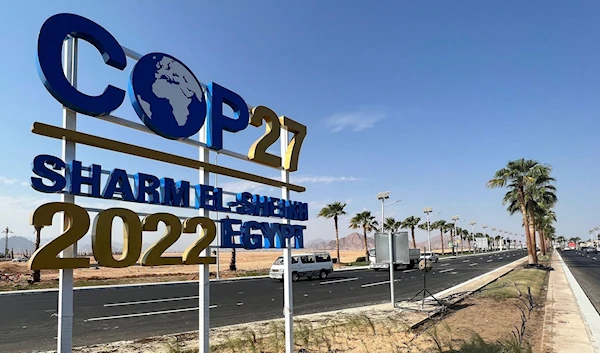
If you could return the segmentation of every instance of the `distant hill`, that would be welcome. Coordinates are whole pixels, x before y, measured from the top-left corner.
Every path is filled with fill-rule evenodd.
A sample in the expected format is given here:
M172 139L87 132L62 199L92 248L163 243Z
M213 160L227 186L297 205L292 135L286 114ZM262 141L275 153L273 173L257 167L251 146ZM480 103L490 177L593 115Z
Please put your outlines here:
M19 236L12 236L8 238L8 248L10 252L11 248L15 253L21 253L26 251L31 253L34 249L34 245L35 245L33 241L27 238ZM5 242L5 238L0 236L0 252L4 253Z
M364 250L364 239L362 234L355 232L339 239L340 250ZM328 241L319 239L308 242L305 246L306 249L319 250L335 250L336 248L335 239ZM373 237L367 237L367 243L369 248L374 247L374 241Z

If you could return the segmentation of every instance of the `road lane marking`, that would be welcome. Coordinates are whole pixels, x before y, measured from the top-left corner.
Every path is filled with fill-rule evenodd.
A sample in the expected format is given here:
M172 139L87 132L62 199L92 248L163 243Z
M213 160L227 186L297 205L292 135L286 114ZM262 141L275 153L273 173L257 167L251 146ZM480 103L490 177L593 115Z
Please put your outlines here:
M440 270L439 273L443 273L447 272L452 271L455 269L453 268L449 269Z
M451 264L448 263L446 263L441 265L439 266L447 266Z
M596 260L596 257L593 257L593 260Z
M84 322L101 321L106 320L127 318L158 315L182 312L193 311L199 311L199 307L194 307L192 308L188 308L168 310L140 313L120 315L102 317L92 318L84 320ZM217 307L217 305L210 305L208 309L212 309Z
M409 270L405 270L401 272L408 273L415 271L415 269L411 269Z
M504 257L500 257L499 259L498 257L498 260L502 260L503 258Z
M361 285L361 288L365 288L380 285L385 284L389 285L390 281L388 280L389 281L378 282L367 284ZM399 279L395 279L394 282L398 282L401 280Z
M454 275L458 273L459 272L452 272L449 274Z
M468 266L475 266L479 263L473 263Z
M193 299L197 299L200 297L198 296L190 296L188 297L180 297L161 299L148 300L138 301L125 302L117 303L104 304L103 306L106 307L114 307L119 306L134 305L139 304L154 303L165 302L176 301Z
M487 260L488 264L490 262L493 262L493 260Z
M356 277L353 278L343 279L320 282L320 285L322 285L336 283L351 281L358 280L358 278Z
M468 262L471 260L467 259L465 260L462 261L464 262Z

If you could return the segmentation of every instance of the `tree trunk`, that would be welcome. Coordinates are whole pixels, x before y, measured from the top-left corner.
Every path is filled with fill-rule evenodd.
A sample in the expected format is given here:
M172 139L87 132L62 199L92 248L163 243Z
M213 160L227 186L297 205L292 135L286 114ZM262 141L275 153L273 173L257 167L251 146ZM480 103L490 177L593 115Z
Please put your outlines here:
M36 237L34 251L36 251L39 249L41 240L41 227L36 227ZM39 270L34 270L32 274L32 280L35 284L36 283L41 281L41 271Z
M539 234L540 246L540 250L542 255L546 255L546 250L547 252L546 245L546 240L544 235L545 235L542 227L539 227Z
M230 272L231 271L237 271L236 260L236 249L234 248L232 248L232 252L231 259L229 267Z
M444 255L444 244L443 229L440 228L440 232L441 246L442 255Z
M471 239L469 238L467 238L468 244L468 251L471 252Z
M340 256L339 241L338 221L338 220L337 216L334 216L335 232L336 243L337 259L337 263L340 264L341 262Z
M528 213L530 220L529 225L530 229L530 233L532 245L532 250L535 255L536 264L538 263L537 250L537 245L536 234L537 230L536 223L535 214L532 212L528 212ZM542 246L540 243L540 247Z
M415 233L415 227L411 227L412 244L412 247L416 249L417 247L416 248Z
M365 250L365 255L368 262L369 253L368 248L367 234L366 227L363 227L364 242ZM392 232L390 230L390 237L392 236Z
M462 234L460 235L461 239L461 255L464 251L464 244L463 244L465 239L463 239L463 235Z
M535 244L531 244L536 242L531 240L531 234L529 224L529 219L527 209L525 203L524 191L522 190L518 190L518 200L522 215L523 219L523 223L525 228L527 246L528 254L528 264L532 265L537 263L537 255L535 249Z

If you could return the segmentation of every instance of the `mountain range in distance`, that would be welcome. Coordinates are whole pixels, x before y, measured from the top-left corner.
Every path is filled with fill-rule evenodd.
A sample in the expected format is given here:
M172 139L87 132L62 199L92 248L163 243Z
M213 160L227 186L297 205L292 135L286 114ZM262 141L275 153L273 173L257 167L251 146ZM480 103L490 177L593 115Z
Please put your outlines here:
M339 242L340 250L364 250L364 237L361 233L354 232L346 236L339 238ZM329 241L320 239L315 239L304 245L305 249L316 250L336 250L336 244L335 239ZM367 236L367 243L369 248L374 248L374 238Z

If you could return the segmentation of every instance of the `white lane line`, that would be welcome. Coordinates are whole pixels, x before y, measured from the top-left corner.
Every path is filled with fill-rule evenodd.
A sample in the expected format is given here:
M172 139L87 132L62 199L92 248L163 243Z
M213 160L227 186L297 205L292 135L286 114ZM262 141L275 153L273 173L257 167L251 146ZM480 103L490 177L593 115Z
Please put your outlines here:
M468 258L467 260L463 260L463 262L469 262L470 260Z
M154 303L165 302L176 301L193 299L197 299L200 297L198 296L191 296L187 297L180 297L161 299L149 300L137 301L125 302L106 304L102 305L105 307L114 307L119 306L134 305L139 304Z
M443 267L441 266L447 266L451 264L448 263L446 263L439 266Z
M490 262L493 262L493 260L487 260L488 264Z
M358 280L358 278L356 277L353 278L343 279L320 282L320 285L322 285L336 283L351 281Z
M361 288L365 288L380 285L385 284L389 285L390 283L389 279L388 281L378 282L367 284L361 285ZM400 279L395 279L394 282L396 282L400 281Z
M454 275L458 273L459 272L452 272L449 274Z
M103 317L92 318L84 320L84 322L101 321L106 320L127 318L158 315L182 312L193 311L199 311L199 307L194 307L192 308L188 308L168 310L151 312L140 313L132 314L119 315ZM217 307L217 305L210 305L209 308L211 309Z
M409 269L411 270L407 270L401 271L405 273L409 273L415 271L417 270L415 269Z
M596 260L596 257L593 257L593 260Z
M449 269L440 270L439 273L443 273L447 272L452 271L455 269L453 268Z
M498 257L498 260L502 260L503 258L504 257L500 257L499 259Z
M479 263L473 263L468 266L475 266Z

